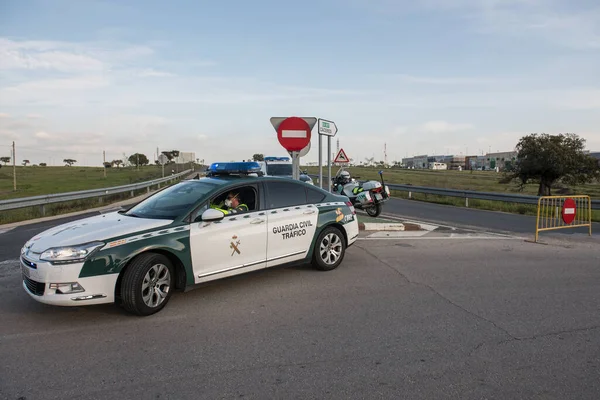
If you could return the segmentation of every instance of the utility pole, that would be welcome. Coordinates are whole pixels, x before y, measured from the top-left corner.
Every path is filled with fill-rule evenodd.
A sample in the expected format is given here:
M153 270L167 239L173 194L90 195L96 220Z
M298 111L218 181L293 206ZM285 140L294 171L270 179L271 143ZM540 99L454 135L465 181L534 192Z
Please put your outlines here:
M104 178L106 178L106 164L105 151L103 151L103 162L104 174Z
M15 144L14 140L12 144L13 160L13 188L15 192L17 190L16 177L16 155Z
M139 170L139 153L136 153L136 165L138 172Z

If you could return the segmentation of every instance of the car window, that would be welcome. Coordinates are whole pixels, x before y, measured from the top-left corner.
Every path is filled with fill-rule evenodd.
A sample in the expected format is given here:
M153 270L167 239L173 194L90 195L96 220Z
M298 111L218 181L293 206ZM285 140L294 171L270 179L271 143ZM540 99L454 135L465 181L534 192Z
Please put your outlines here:
M241 186L230 189L218 195L210 201L211 206L218 208L225 209L226 211L225 201L227 197L230 193L236 195L239 200L239 204L247 206L249 212L256 211L258 208L257 194L256 189L252 186Z
M215 189L216 185L211 183L194 180L179 183L167 188L156 194L144 200L126 212L125 215L135 217L157 219L174 219L185 214L195 204L213 190Z
M321 202L326 198L326 194L318 190L309 188L306 188L307 192L307 202L311 204L316 204Z
M267 206L268 209L288 207L307 203L307 199L305 185L292 182L267 182L268 195Z
M271 176L292 176L293 174L293 169L292 164L267 164L267 174Z

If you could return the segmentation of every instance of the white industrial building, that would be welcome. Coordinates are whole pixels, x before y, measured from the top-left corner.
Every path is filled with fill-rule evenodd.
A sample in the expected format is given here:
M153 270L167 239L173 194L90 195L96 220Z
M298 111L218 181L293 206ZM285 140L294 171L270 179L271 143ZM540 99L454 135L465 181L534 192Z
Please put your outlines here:
M178 156L174 160L177 164L181 164L195 162L196 158L195 152L180 152Z

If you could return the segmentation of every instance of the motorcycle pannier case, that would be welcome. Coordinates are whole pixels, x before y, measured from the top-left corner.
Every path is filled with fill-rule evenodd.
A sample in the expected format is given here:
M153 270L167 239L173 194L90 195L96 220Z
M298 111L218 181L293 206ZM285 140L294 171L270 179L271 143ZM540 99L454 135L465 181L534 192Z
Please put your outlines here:
M369 192L365 190L357 195L356 200L362 204L362 205L366 205L370 203L372 203L373 200L370 193Z
M381 183L377 181L372 180L364 183L362 186L365 191L368 191L373 189L380 188L382 187Z

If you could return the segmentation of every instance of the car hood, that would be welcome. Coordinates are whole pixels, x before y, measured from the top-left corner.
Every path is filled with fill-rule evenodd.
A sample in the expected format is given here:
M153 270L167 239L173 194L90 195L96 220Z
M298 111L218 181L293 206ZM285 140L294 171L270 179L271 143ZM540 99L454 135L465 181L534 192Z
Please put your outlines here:
M51 247L75 245L100 240L105 240L117 236L125 235L149 229L153 229L171 224L174 220L156 219L148 219L128 216L117 212L114 212L86 218L56 226L41 233L32 238L30 242L32 244L31 249L34 253L40 253Z

